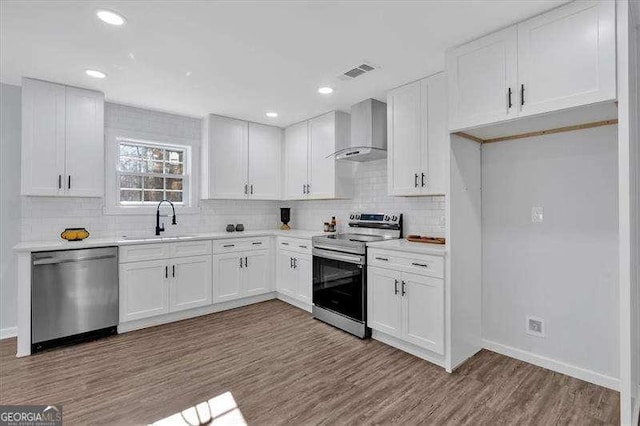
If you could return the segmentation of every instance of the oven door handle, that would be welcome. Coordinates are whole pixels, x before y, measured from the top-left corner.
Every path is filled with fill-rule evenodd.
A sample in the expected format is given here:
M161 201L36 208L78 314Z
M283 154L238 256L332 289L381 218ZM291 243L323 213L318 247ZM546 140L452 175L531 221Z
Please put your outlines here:
M321 249L314 247L312 251L313 256L346 262L355 264L364 265L365 261L365 257L364 256L345 254L347 253L340 253L328 250Z
M340 254L345 253L360 256L360 253L353 251L352 251L347 247L341 247L340 249L340 253L335 251L336 247L335 246L331 246L319 244L317 244L317 243L313 245L313 250L317 249L321 249L323 252L328 251L331 253L336 253Z

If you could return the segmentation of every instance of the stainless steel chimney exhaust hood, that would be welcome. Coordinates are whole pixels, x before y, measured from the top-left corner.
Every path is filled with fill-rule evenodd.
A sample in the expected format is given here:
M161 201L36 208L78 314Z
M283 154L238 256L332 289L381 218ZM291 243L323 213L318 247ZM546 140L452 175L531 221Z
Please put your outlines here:
M372 99L367 99L351 107L351 132L350 147L340 150L333 154L336 160L344 160L360 162L371 161L386 158L387 142L387 112L385 103Z

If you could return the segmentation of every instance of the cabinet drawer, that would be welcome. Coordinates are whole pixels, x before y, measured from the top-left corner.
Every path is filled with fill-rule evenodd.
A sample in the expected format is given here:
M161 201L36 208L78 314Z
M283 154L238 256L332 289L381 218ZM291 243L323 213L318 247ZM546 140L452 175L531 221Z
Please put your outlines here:
M312 254L312 245L310 240L304 239L291 238L283 237L278 237L278 248L281 249L293 251L297 253L306 254Z
M146 244L126 246L121 246L119 249L119 262L123 263L154 260L170 258L171 256L171 243L155 243L153 244Z
M222 240L216 240L213 244L213 253L227 253L240 251L255 250L266 249L270 248L270 237L257 237L255 238L245 238Z
M444 278L444 257L428 255L419 255L412 253L407 253L398 251L378 249L370 249L368 253L368 257L367 261L369 266L375 266L383 268L418 274L438 278Z
M212 241L208 240L202 241L190 241L174 243L171 246L171 257L183 257L204 255L208 255L212 253Z

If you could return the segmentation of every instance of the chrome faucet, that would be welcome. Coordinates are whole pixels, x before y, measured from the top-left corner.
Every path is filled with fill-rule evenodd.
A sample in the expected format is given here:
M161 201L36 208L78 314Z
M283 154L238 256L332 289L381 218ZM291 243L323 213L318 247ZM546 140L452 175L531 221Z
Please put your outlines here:
M173 203L169 200L163 199L163 200L159 202L157 209L156 216L156 220L155 235L159 237L160 233L165 231L164 225L163 223L161 227L160 225L160 208L162 204L162 203L166 202L170 204L173 212L172 221L172 225L177 225L175 210Z

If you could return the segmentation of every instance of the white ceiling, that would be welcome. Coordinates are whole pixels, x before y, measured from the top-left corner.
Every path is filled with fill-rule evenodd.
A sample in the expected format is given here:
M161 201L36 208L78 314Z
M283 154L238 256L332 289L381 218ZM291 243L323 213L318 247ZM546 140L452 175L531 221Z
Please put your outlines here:
M383 100L388 89L443 70L446 49L562 4L567 0L347 1L159 1L19 1L1 0L0 5L0 82L19 85L22 75L104 91L109 101L195 116L213 113L283 126L335 109L347 110L351 104L370 97ZM382 68L348 82L337 80L336 76L364 61L372 63ZM98 20L95 15L96 8L112 9L124 15L128 22L124 27L113 27ZM102 70L109 75L104 81L93 79L83 73L88 68ZM317 88L324 85L335 87L334 95L317 95ZM278 111L279 118L265 118L265 111Z

